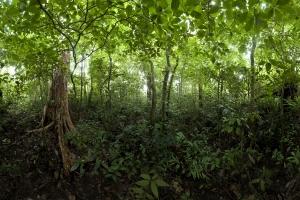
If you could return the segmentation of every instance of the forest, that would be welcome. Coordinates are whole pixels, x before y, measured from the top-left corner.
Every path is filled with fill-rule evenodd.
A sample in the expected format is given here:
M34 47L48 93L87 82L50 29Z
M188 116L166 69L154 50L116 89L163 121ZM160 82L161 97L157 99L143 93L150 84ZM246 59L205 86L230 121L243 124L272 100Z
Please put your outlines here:
M210 199L215 200L292 200L300 199L300 80L299 75L300 51L300 0L0 0L0 199L7 200L129 200L133 199L186 200Z

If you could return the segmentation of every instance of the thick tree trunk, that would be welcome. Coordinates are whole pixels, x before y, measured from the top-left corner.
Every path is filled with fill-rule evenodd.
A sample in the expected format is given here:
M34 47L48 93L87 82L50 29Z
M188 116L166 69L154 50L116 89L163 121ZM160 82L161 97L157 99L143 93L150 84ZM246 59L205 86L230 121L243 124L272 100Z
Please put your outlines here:
M54 70L48 99L50 103L45 107L44 112L44 116L45 116L42 120L42 125L47 123L51 123L47 127L51 127L50 125L54 125L54 133L58 135L58 139L59 145L61 151L63 163L63 169L65 177L69 177L70 173L70 169L73 163L70 151L64 139L64 135L69 132L74 131L74 126L71 120L69 112L68 99L68 90L67 83L68 85L68 80L67 76L69 68L70 56L68 53L63 53L62 57L63 61L63 65Z

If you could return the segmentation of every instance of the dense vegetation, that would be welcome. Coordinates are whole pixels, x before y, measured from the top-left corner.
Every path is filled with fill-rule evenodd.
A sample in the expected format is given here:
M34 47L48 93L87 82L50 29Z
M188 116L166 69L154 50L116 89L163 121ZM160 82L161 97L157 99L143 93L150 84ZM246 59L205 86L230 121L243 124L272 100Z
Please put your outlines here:
M299 147L300 119L299 73L300 51L300 4L297 0L86 0L1 0L0 6L0 199L195 199L300 199L300 151Z

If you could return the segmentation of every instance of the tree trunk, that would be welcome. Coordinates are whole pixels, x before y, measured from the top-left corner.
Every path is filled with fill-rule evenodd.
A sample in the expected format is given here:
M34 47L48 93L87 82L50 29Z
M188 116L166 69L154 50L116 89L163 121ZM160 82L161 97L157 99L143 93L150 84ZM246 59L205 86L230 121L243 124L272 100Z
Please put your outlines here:
M202 92L203 94L202 84L200 83L198 83L198 104L199 108L202 108L203 106L203 95Z
M166 60L167 62L166 73L164 77L162 92L162 101L161 118L161 134L163 135L165 132L166 114L166 109L167 91L167 87L169 76L170 71L171 69L171 65L169 55L168 45L166 45Z
M59 145L61 151L63 164L63 171L65 176L69 177L70 173L70 169L74 161L72 160L70 151L64 139L64 135L69 132L74 131L74 126L71 120L69 111L68 100L68 90L67 83L68 85L68 80L67 76L69 68L70 56L67 52L62 54L63 65L58 67L54 70L50 89L48 99L50 103L45 107L44 112L44 116L42 120L42 125L51 123L45 127L49 128L54 126L54 133L58 135L58 139Z
M147 82L147 90L146 95L147 93L147 98L150 102L151 98L151 94L152 96L151 92L152 88L151 87L151 73L150 73L146 76Z
M92 103L92 99L94 87L93 86L93 79L91 75L90 82L90 91L89 91L87 104L89 108L91 107Z
M108 81L107 85L108 97L108 107L110 110L111 106L111 98L112 94L110 93L112 93L110 85L111 84L112 70L113 65L111 56L110 55L109 53L108 57L109 55L109 62L110 60L109 66L109 70Z
M252 47L250 57L251 67L251 71L250 76L251 74L250 83L250 113L253 114L255 110L254 111L255 105L255 92L254 94L255 86L255 61L254 57L256 46L256 41L254 37L252 39ZM249 123L250 132L255 135L255 121L254 119L250 119L250 125ZM254 141L252 139L251 144L252 147ZM255 139L255 136L254 137Z
M171 93L173 81L176 71L177 67L179 63L179 59L177 57L176 62L176 63L173 69L172 74L171 76L169 85L167 93L167 99L166 104L167 104L166 108L167 118L168 116L169 110L169 106Z
M154 66L152 61L150 59L149 63L150 61L151 72L150 77L151 93L152 97L151 102L151 107L150 116L149 123L150 121L149 128L149 135L150 137L153 133L154 128L155 124L155 118L156 102L156 92L155 81Z

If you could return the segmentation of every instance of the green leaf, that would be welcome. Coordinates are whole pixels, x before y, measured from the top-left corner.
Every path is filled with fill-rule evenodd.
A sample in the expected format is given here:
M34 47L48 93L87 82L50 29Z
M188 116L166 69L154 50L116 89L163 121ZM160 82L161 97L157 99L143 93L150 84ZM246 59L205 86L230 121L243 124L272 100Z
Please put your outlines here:
M250 160L253 164L255 164L255 160L253 158L249 153L248 156Z
M148 17L149 15L149 8L145 6L143 6L143 11L144 15Z
M199 4L201 2L198 0L187 0L185 4L187 6L195 6Z
M276 59L269 59L270 63L274 66L276 66L280 64L280 62L275 60Z
M203 38L204 37L206 32L204 31L199 31L198 30L197 35L199 38Z
M153 182L151 182L151 190L154 195L158 198L158 190L157 185Z
M245 26L245 31L247 32L251 31L252 27L253 29L254 21L254 17L253 17L249 19Z
M249 8L251 8L256 4L258 3L258 0L249 0L248 3L249 4Z
M215 169L216 165L214 164L212 164L211 167L211 171Z
M250 184L257 183L261 182L260 181L259 177L258 179L255 179L251 181L250 180Z
M156 180L158 178L158 174L155 174L152 178L152 180Z
M272 64L271 66L271 62L270 64L269 62L265 64L266 70L268 73L270 71Z
M153 196L148 193L146 193L147 198L150 200L154 200Z
M265 191L265 185L264 181L260 181L260 187L262 191Z
M132 14L133 9L132 5L128 5L126 8L126 12L127 16L131 16Z
M157 1L162 8L166 9L169 5L167 1L165 0L159 0L161 1Z
M140 177L142 177L142 178L147 180L151 180L151 179L150 175L146 174L141 174Z
M108 170L110 169L108 165L107 164L103 162L102 165L104 167Z
M135 193L139 194L143 194L145 192L140 188L131 188Z
M283 16L283 15L281 11L279 9L275 8L274 11L275 16L278 21L281 21Z
M84 167L83 169L84 165L83 163L81 164L80 165L80 177L82 177L84 175L85 171Z
M97 170L100 166L101 162L99 158L97 158L96 161L94 168L94 170Z
M232 6L236 7L234 6L236 6L241 9L244 10L245 9L246 11L247 6L246 5L246 1L241 0L237 0L233 2Z
M22 2L19 7L19 10L22 12L26 10L26 4Z
M239 136L241 135L241 131L239 127L237 127L236 130L236 135Z
M179 0L172 0L171 7L173 11L176 11L178 9L180 1L179 3Z
M211 6L209 12L211 14L217 13L218 12L220 7L218 6Z
M149 185L150 181L148 180L142 180L135 183L140 186L145 186Z
M277 3L277 5L283 6L289 3L291 1L289 0L278 0Z
M159 24L162 24L163 22L161 16L159 15L156 20L157 20L158 25Z
M196 11L192 11L190 15L195 18L197 19L201 19L202 15L202 14Z
M238 21L239 19L240 23L244 23L246 21L248 14L248 12L246 11L241 14L240 15Z
M71 168L70 172L71 170L71 172L76 170L79 166L80 164L79 163L75 163Z
M170 185L162 180L158 179L154 181L157 186L168 186Z
M272 7L270 10L269 9L265 15L265 19L269 19L273 17L274 10Z
M116 175L112 175L112 177L115 183L116 181L117 183L117 176Z
M266 27L266 22L263 20L259 18L256 18L256 26L261 27Z
M283 64L281 63L276 66L281 69L285 69L287 67Z

